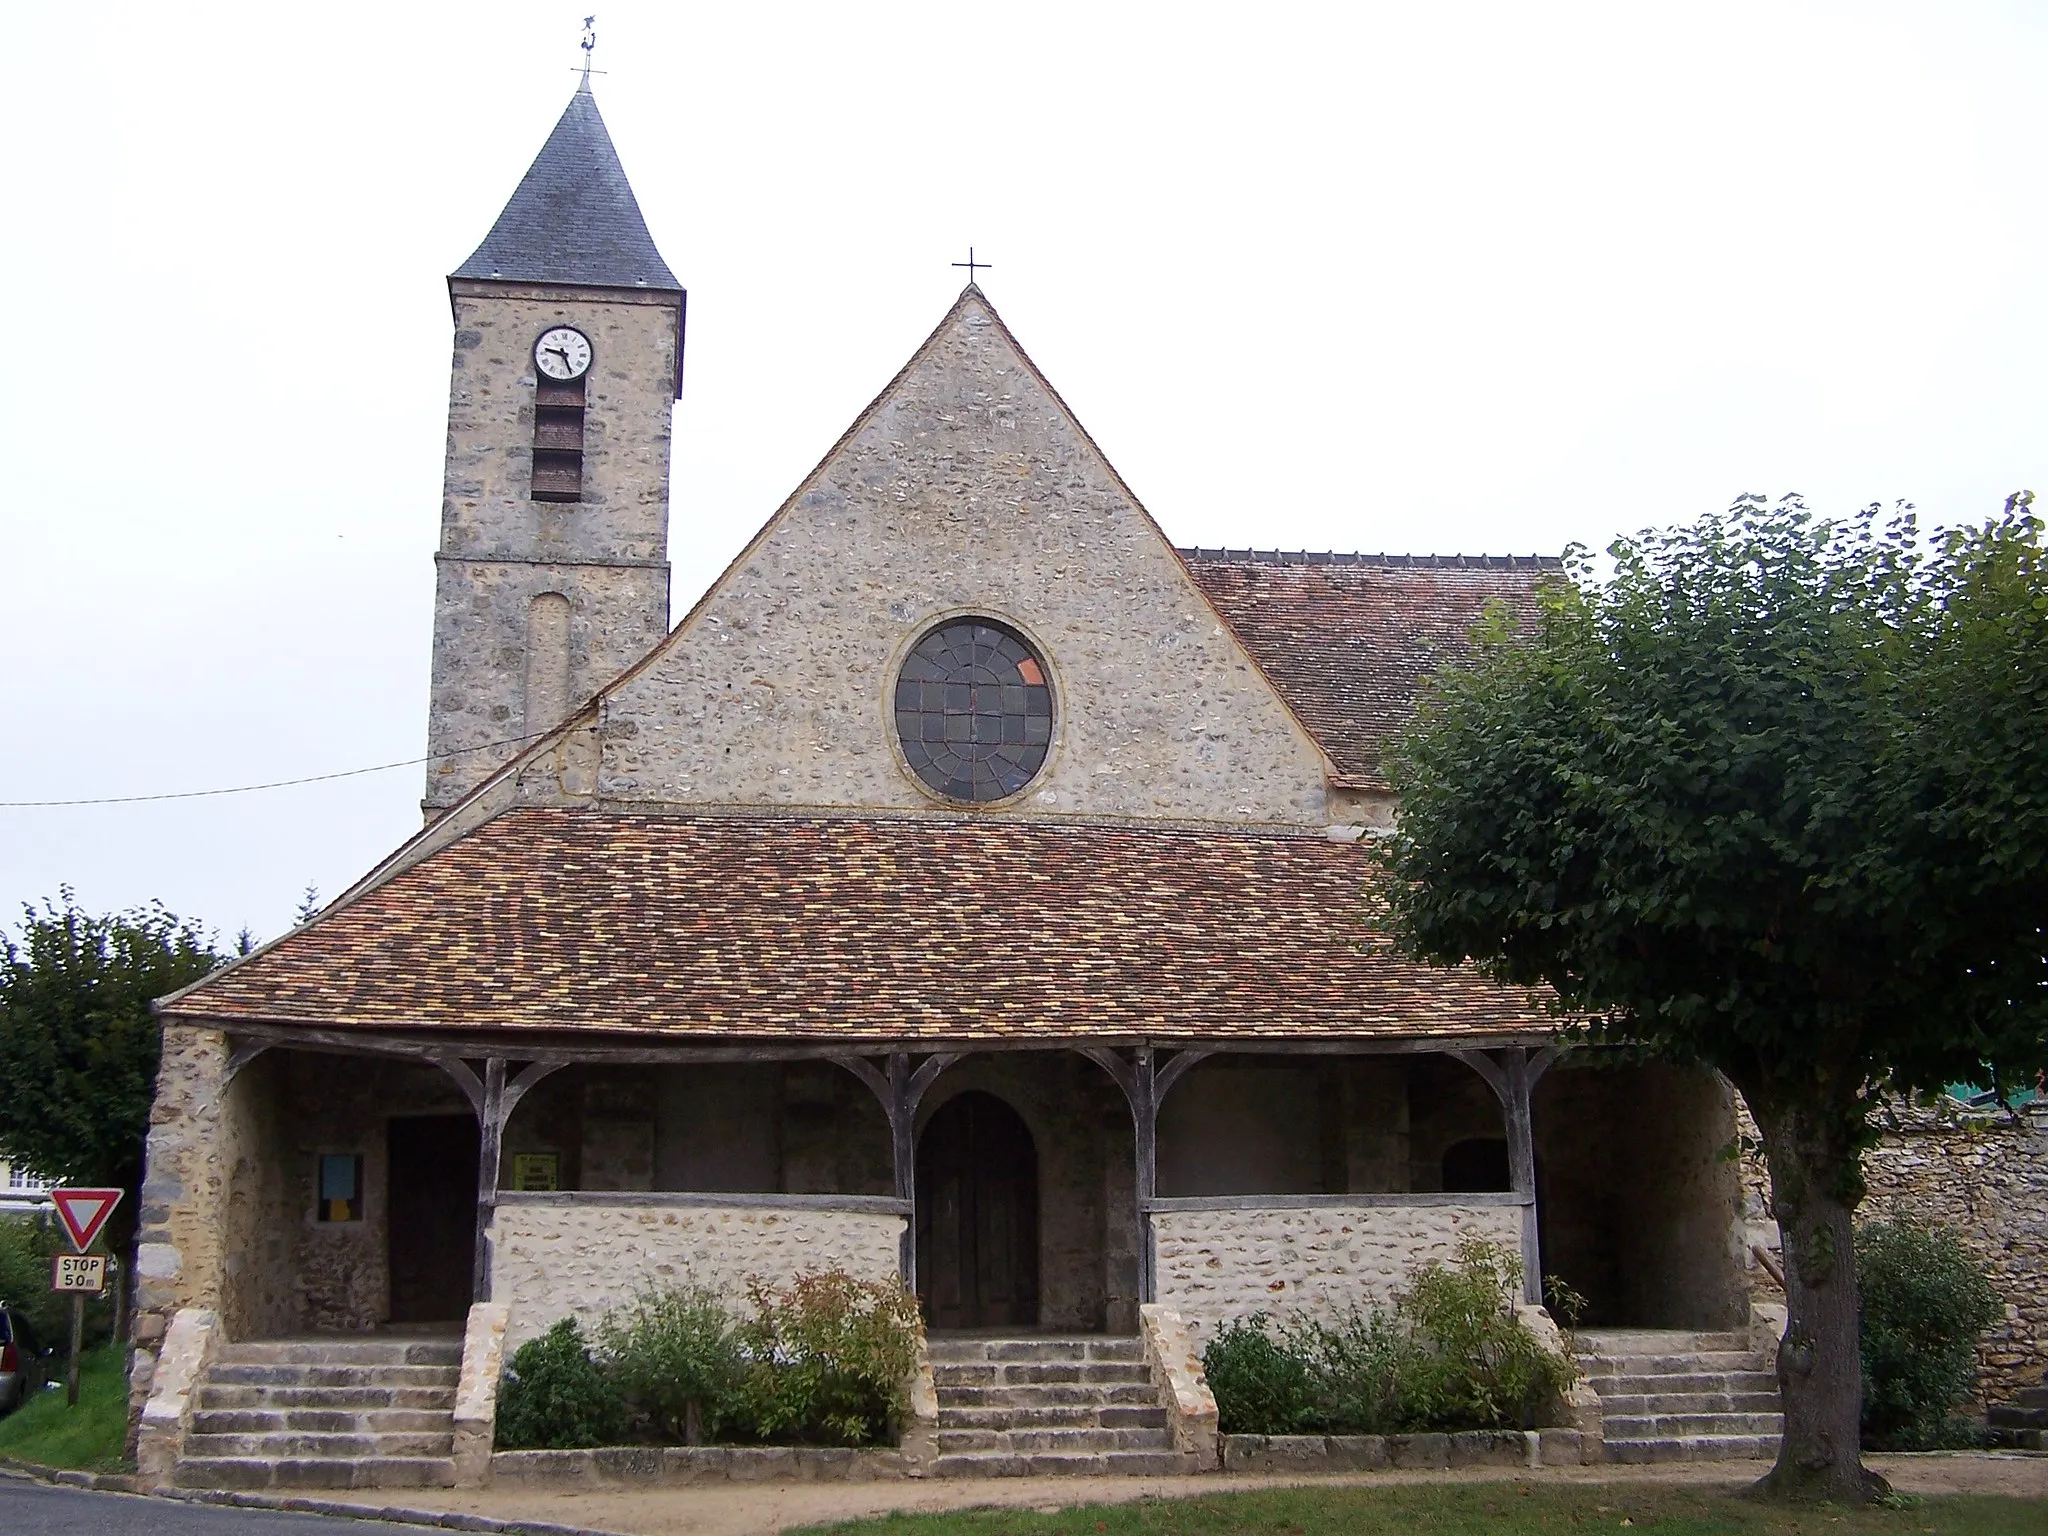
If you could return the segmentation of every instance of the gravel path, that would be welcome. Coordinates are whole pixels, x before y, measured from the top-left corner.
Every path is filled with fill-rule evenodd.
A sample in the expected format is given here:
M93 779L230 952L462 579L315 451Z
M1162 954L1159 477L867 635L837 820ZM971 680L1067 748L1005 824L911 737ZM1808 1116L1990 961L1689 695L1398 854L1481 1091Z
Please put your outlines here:
M1117 1477L843 1483L739 1484L665 1489L457 1494L448 1491L406 1501L417 1506L554 1522L635 1536L772 1536L786 1528L898 1511L926 1511L978 1506L1057 1508L1083 1503L1195 1495L1309 1480L1263 1477L1134 1478ZM2048 1455L1958 1453L1867 1458L1901 1493L2000 1493L2048 1499ZM1506 1468L1340 1475L1315 1481L1355 1486L1444 1481L1642 1482L1747 1485L1767 1470L1764 1462L1721 1462L1648 1467L1605 1466L1524 1471Z

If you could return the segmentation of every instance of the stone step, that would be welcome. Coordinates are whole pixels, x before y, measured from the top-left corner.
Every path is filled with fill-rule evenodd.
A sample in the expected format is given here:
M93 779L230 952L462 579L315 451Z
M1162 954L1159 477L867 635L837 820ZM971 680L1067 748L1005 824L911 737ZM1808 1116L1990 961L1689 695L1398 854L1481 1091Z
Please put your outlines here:
M1166 1411L1162 1406L1068 1405L1037 1407L963 1408L940 1405L937 1422L940 1429L1165 1429L1169 1423Z
M222 1345L216 1358L220 1364L392 1366L409 1365L459 1367L463 1345L460 1336L417 1338L367 1338L338 1336L235 1342Z
M417 1458L447 1457L452 1453L452 1423L435 1432L384 1434L273 1431L246 1433L192 1433L185 1436L182 1457L197 1460L231 1460L256 1458L270 1461Z
M1170 1433L1163 1429L1056 1428L1035 1430L941 1429L936 1437L941 1454L979 1452L1083 1454L1112 1451L1169 1451L1173 1448Z
M443 1387L453 1391L459 1376L459 1367L451 1365L372 1364L362 1365L294 1363L216 1363L208 1369L207 1381L212 1384L302 1388L409 1387Z
M314 1407L240 1407L197 1409L193 1415L191 1431L202 1434L248 1434L281 1432L385 1434L448 1433L452 1428L452 1415L449 1409L370 1408L362 1409Z
M174 1480L177 1487L199 1489L350 1489L455 1486L455 1463L447 1457L270 1460L249 1458L186 1458L178 1460Z
M1045 1363L1031 1362L1009 1363L979 1362L934 1364L934 1381L941 1395L952 1388L1059 1384L1108 1385L1149 1383L1149 1369L1141 1362L1110 1362L1088 1361Z
M939 1393L939 1408L1032 1408L1074 1406L1149 1406L1158 1404L1158 1392L1149 1382L1125 1384L1040 1384L1009 1386L943 1388Z
M2023 1409L2048 1410L2048 1385L2024 1387L2014 1395L2014 1405Z
M1649 1393L1645 1394L1599 1393L1603 1412L1610 1417L1650 1415L1669 1413L1781 1413L1781 1395L1775 1390L1740 1392Z
M1134 1336L1033 1336L1008 1338L941 1334L929 1340L928 1353L935 1367L943 1362L991 1361L1012 1362L1065 1362L1098 1361L1133 1362L1143 1360L1142 1341Z
M1087 1454L973 1452L938 1456L932 1465L936 1476L949 1478L1116 1475L1142 1476L1179 1475L1195 1472L1195 1458L1182 1452L1170 1451L1110 1451Z
M2033 1407L2002 1405L1994 1405L1987 1410L1987 1422L1990 1427L2015 1430L2048 1429L2048 1407Z
M209 1379L198 1388L195 1406L202 1410L259 1409L383 1410L406 1409L452 1411L455 1398L454 1386L406 1387L375 1386L325 1387L219 1383Z
M1777 1411L1751 1413L1731 1412L1689 1412L1643 1416L1609 1414L1604 1417L1605 1435L1616 1440L1674 1439L1782 1434L1783 1416Z
M1609 1438L1605 1442L1606 1460L1627 1464L1642 1464L1687 1461L1743 1460L1769 1458L1777 1454L1780 1438L1776 1433L1745 1436L1707 1436L1626 1440Z
M1696 1371L1657 1374L1585 1377L1588 1383L1604 1400L1611 1394L1617 1396L1778 1392L1778 1382L1774 1373L1763 1371Z
M1573 1338L1581 1355L1672 1355L1751 1350L1754 1346L1750 1334L1745 1331L1699 1331L1643 1329L1597 1329L1580 1331Z
M1702 1351L1685 1353L1609 1355L1580 1352L1576 1359L1581 1373L1595 1383L1602 1377L1718 1373L1754 1373L1763 1369L1763 1357L1755 1351L1746 1349L1737 1351Z

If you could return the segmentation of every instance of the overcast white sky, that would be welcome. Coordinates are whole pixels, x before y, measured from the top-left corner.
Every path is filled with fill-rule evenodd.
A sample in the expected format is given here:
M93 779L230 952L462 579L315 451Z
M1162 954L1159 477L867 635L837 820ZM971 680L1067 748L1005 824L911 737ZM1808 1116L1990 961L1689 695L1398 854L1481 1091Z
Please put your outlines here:
M1723 506L1738 492L1800 490L1823 510L1908 497L1936 522L1981 517L2020 485L2048 490L2047 6L2041 4L1269 5L1229 9L1160 4L589 4L599 11L598 97L658 243L692 296L671 508L678 616L910 353L954 297L968 243L993 265L984 289L1176 541L1398 551L1547 551ZM422 753L450 330L443 277L479 242L571 93L582 2L430 6L35 5L3 0L0 35L12 67L1 146L0 648L7 688L0 800L156 793L298 777ZM134 806L0 810L0 921L67 882L98 909L156 900L226 931L281 932L309 881L331 895L417 826L421 769L259 794Z

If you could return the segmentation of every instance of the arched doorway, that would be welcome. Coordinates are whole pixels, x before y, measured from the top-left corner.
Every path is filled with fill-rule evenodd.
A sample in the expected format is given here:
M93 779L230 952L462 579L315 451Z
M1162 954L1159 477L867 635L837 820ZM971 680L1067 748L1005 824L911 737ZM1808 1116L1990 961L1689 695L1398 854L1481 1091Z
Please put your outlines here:
M945 1103L933 1115L922 1133L915 1158L919 1298L930 1326L941 1329L1032 1328L1038 1323L1038 1176L1036 1151L1029 1130L1016 1112L993 1094L968 1090Z

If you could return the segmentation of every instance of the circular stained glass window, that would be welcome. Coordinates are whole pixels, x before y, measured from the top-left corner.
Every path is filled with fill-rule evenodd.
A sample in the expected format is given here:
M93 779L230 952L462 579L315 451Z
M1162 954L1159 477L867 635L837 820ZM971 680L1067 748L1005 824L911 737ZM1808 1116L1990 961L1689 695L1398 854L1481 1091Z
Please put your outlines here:
M985 620L962 620L944 624L921 638L904 662L895 688L895 722L901 749L912 770L931 789L955 801L981 803L1004 799L1023 789L1044 765L1051 739L1052 701L1046 670L1027 642L1011 628Z

